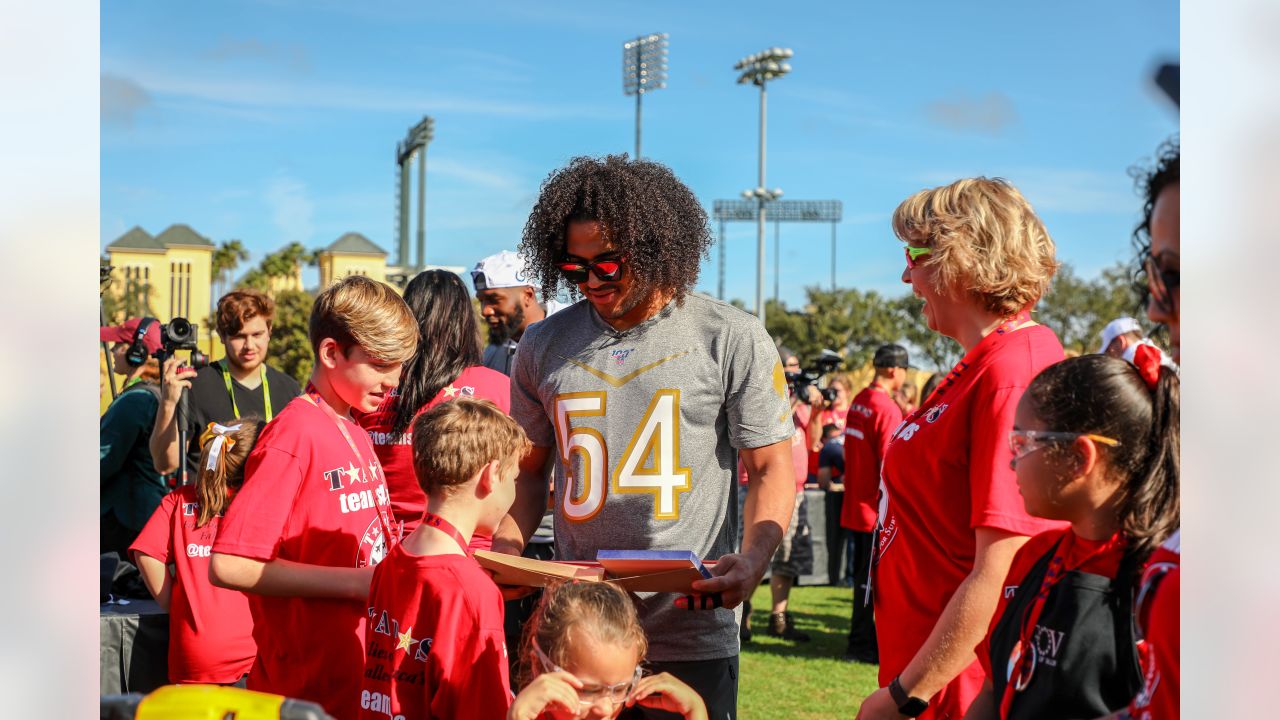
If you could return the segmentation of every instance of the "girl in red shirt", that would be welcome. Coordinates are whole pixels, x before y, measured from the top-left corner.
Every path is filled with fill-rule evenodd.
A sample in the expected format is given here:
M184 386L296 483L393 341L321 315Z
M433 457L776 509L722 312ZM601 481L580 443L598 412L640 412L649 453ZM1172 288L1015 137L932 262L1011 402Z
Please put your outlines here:
M507 720L566 720L572 718L616 718L624 708L639 706L661 710L691 720L707 720L706 705L694 689L667 673L645 676L641 666L648 644L632 601L625 591L607 582L570 582L546 588L526 630L519 660L520 681L523 688L509 709Z
M169 680L173 683L237 683L251 669L257 650L252 635L253 626L247 597L239 591L216 587L209 580L210 551L222 516L244 479L244 466L263 423L255 418L242 418L227 426L211 423L200 439L202 450L196 483L179 488L165 497L130 548L144 582L161 607L169 611L170 629L169 658ZM169 565L175 566L176 573L169 573Z
M1035 378L1020 401L1009 440L1019 488L1029 515L1071 523L1069 528L1049 531L1032 538L1015 557L990 632L977 651L988 678L965 718L1093 718L1127 706L1142 682L1134 633L1134 600L1142 567L1153 552L1179 525L1179 382L1174 370L1161 366L1157 352L1139 353L1135 364L1098 354L1072 358L1047 368Z
M404 298L419 326L419 339L416 353L403 367L399 386L390 392L376 412L365 414L352 411L355 419L368 433L385 476L394 518L400 526L400 535L405 538L418 526L426 507L426 496L419 483L413 467L411 423L417 415L441 403L457 397L472 397L489 400L505 413L510 413L510 385L507 376L483 366L476 317L466 285L456 274L443 270L427 270L415 276L405 288ZM487 534L477 533L472 538L471 549L489 549L492 540Z

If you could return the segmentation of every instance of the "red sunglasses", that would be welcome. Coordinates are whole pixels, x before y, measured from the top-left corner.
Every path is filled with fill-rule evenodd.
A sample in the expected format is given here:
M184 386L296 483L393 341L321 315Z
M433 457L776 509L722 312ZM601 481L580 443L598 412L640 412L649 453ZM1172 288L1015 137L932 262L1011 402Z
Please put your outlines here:
M931 253L932 249L928 247L919 247L904 245L908 269L915 269L920 263L918 259L923 256Z
M587 282L589 272L593 274L602 282L610 282L618 280L622 275L625 261L625 257L619 258L585 262L564 260L554 265L569 282L579 284Z

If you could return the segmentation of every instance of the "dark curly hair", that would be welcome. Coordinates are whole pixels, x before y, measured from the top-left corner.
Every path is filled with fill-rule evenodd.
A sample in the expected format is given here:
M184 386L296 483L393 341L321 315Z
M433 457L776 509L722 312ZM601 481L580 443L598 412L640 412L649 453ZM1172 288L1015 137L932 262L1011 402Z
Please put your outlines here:
M554 265L564 254L568 223L578 221L599 221L604 227L605 237L629 257L628 269L644 288L672 290L678 303L695 287L702 259L707 258L712 239L705 212L690 189L666 166L646 160L631 160L624 154L601 158L575 157L567 166L552 173L541 185L540 195L525 226L518 252L526 259L526 269L539 283L543 298L557 296L562 278ZM577 287L565 282L571 295L578 297Z
M1154 165L1147 167L1137 166L1130 168L1129 173L1134 179L1137 192L1143 197L1142 219L1132 232L1132 240L1136 253L1135 267L1132 272L1132 279L1141 301L1140 310L1144 310L1149 301L1149 291L1146 275L1145 264L1151 253L1151 239L1150 234L1152 217L1156 200L1164 189L1180 182L1180 138L1175 135L1162 143L1157 149Z

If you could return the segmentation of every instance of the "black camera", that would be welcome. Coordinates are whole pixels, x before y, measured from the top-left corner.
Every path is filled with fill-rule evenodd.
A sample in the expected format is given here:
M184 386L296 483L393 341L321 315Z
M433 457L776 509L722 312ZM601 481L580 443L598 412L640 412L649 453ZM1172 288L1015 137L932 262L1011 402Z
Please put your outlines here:
M791 385L793 395L803 401L807 401L809 387L814 385L825 375L835 371L843 362L838 354L828 349L823 349L810 365L799 372L785 372L786 379ZM834 388L827 387L820 390L825 401L829 403L835 401L836 395Z
M185 350L191 351L190 366L196 370L209 365L209 359L207 355L199 351L197 343L198 335L198 324L192 323L185 318L175 317L169 322L161 326L162 348L156 352L156 357L163 363L165 359L172 356L176 351Z

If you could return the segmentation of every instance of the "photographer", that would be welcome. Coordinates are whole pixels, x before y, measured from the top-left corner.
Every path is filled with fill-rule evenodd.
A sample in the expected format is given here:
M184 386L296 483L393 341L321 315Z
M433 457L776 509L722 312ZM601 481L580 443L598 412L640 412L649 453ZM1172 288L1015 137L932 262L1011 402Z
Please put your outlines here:
M100 341L112 343L110 371L125 377L123 388L100 419L100 553L117 552L121 558L128 558L127 550L168 490L163 480L153 467L148 449L148 440L157 410L159 393L154 382L157 375L157 364L150 356L161 347L161 326L154 318L134 318L118 326L100 328Z
M274 314L274 303L267 295L251 290L235 290L219 299L216 316L216 329L227 353L223 359L201 368L190 368L171 357L164 363L162 374L160 405L149 445L156 470L167 475L179 468L178 407L182 388L190 388L188 420L188 469L196 468L199 456L199 436L209 421L252 416L264 418L268 421L295 397L302 393L295 379L265 364Z

